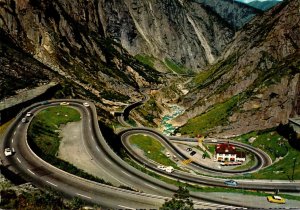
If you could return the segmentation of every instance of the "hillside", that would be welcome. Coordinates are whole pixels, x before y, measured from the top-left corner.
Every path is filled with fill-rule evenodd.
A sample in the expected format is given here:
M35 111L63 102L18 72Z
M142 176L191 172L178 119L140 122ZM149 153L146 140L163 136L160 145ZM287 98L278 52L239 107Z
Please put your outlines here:
M152 85L154 87L161 82L161 74L152 68L141 63L128 54L126 50L111 38L105 36L97 7L93 3L86 5L84 1L75 2L71 1L4 1L0 1L1 57L1 75L1 98L10 96L21 89L34 87L54 80L62 84L62 91L56 97L74 97L92 100L96 102L99 109L110 111L115 109L121 103L131 102L139 99L143 96L137 91L140 87ZM17 80L17 84L11 82Z
M299 1L293 0L285 2L269 11L263 15L259 16L249 23L239 32L234 40L229 46L218 63L210 67L204 72L197 75L190 87L191 91L187 95L183 97L180 103L188 108L186 113L176 119L176 123L183 126L178 130L182 133L196 134L202 132L207 134L220 133L224 135L234 135L248 132L254 130L259 130L268 128L287 123L289 117L300 113L295 113L295 107L299 106L296 99L298 94L300 66L299 52L300 42L300 30Z

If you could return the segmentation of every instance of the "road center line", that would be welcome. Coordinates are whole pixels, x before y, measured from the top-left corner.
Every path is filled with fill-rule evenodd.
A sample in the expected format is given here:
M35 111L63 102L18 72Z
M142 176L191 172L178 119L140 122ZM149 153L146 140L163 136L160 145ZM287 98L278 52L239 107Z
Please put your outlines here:
M15 136L16 132L16 130L14 133Z
M158 189L157 188L153 186L146 183L144 184L154 189Z
M12 144L14 141L14 139L12 139Z
M17 127L19 128L20 127L20 123Z
M18 162L21 163L20 159L17 157Z
M96 147L96 148L100 153L100 151L99 147Z
M126 207L128 206L117 205L120 207L126 209L134 209L136 208Z
M48 183L56 187L57 187L57 185L49 181L45 181Z
M34 175L36 174L29 169L27 169L28 171Z
M89 199L93 199L90 197L79 193L75 193L78 195L82 197L88 198Z

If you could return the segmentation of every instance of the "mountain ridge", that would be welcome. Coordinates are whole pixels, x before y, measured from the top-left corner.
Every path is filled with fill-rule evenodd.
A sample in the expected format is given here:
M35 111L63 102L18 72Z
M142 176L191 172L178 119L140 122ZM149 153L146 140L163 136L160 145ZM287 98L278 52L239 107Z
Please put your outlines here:
M214 124L215 128L210 127L206 133L221 133L225 135L235 135L249 132L253 130L259 130L277 126L281 123L286 125L289 117L293 115L296 106L294 103L298 93L297 88L299 85L299 47L300 34L299 27L296 27L300 20L297 9L299 5L298 1L290 0L283 3L273 8L263 15L257 17L248 23L237 33L236 37L224 52L223 57L220 62L208 70L205 77L200 73L197 77L199 82L194 81L194 90L182 98L181 105L188 104L189 108L185 114L177 119L176 122L183 126L179 131L187 133L194 133L198 131L191 129L191 124L202 119L214 111L223 107L224 118L218 123ZM223 121L223 125L219 123Z

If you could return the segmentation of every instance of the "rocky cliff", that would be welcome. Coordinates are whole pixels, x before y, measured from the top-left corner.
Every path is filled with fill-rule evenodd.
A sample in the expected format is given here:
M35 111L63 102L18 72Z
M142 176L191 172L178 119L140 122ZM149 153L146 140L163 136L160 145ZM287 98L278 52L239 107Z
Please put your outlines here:
M253 7L247 5L233 0L195 0L193 1L202 4L217 14L233 28L237 30L244 26L247 23L255 16L259 14L262 14L262 11Z
M99 107L110 111L119 102L133 101L142 96L135 90L141 87L158 84L163 76L148 65L143 65L131 56L149 56L160 70L169 70L174 66L182 66L185 71L196 71L201 70L206 66L214 63L221 54L234 35L234 26L229 22L231 15L224 19L226 11L219 8L226 8L230 1L222 0L219 5L206 2L170 0L162 1L153 0L147 1L128 0L96 1L79 0L75 1L63 0L48 1L44 0L0 0L0 26L2 37L0 41L2 46L6 45L5 40L10 39L9 48L24 53L25 60L30 59L39 67L33 67L30 73L29 68L21 59L22 55L13 57L2 48L2 61L5 57L12 62L14 58L20 61L18 65L10 65L3 61L1 68L3 76L1 82L1 98L13 94L18 90L48 82L54 78L66 87L64 91L73 96L86 97L99 100ZM241 10L240 16L250 17L255 13L240 6L234 6L235 11ZM18 85L8 87L11 80L18 80ZM31 73L36 70L37 74Z
M7 45L1 37L1 59L6 59L2 57L4 54L8 62L13 63L14 59L19 61L17 65L11 65L1 61L1 71L3 75L1 82L1 93L9 86L7 94L1 95L1 97L9 95L19 89L36 85L40 82L51 80L55 74L55 78L62 83L67 84L69 96L74 96L93 99L98 101L98 106L108 111L114 108L120 102L127 102L135 100L142 97L136 90L141 87L152 85L154 86L160 82L161 75L155 70L136 61L120 44L116 42L110 37L106 36L104 31L106 22L103 19L102 2L80 1L54 1L22 0L13 1L11 0L0 0L0 26L2 37L7 37L10 41L9 47L12 49L21 49L23 54L18 54L14 57L14 52L7 53L3 46ZM23 65L28 61L22 61L22 57L27 59L31 59L33 68L29 68L31 64ZM17 85L9 84L11 80L18 80Z
M289 0L261 15L256 18L244 27L237 35L235 39L226 50L221 61L196 77L192 86L193 90L182 99L182 104L190 107L184 115L177 119L177 123L182 124L186 124L179 130L184 133L195 133L199 132L212 133L221 132L222 134L231 135L273 127L281 123L286 124L290 115L297 114L294 107L298 107L297 103L299 82L300 64L299 54L300 40L300 30L299 1L295 0Z
M101 3L105 24L104 31L107 36L112 37L133 55L151 55L156 61L156 65L168 60L177 64L196 71L201 69L208 64L213 63L224 47L229 42L233 36L233 30L217 15L201 4L190 1L184 3L177 0L165 0L167 1L151 0L144 1L138 0L126 0L122 1L116 0L111 1L106 1ZM167 65L159 65L163 66L168 69Z

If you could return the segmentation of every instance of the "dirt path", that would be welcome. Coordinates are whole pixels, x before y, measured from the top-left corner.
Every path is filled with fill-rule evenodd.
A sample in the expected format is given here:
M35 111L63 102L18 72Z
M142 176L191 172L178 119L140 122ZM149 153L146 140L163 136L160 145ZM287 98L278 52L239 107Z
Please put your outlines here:
M62 138L61 141L58 153L58 157L68 162L90 174L96 176L105 180L111 183L116 186L119 186L120 184L117 180L110 176L108 170L104 168L100 168L95 162L87 151L86 147L83 142L82 129L82 122L73 122L61 127L61 132L60 134Z

